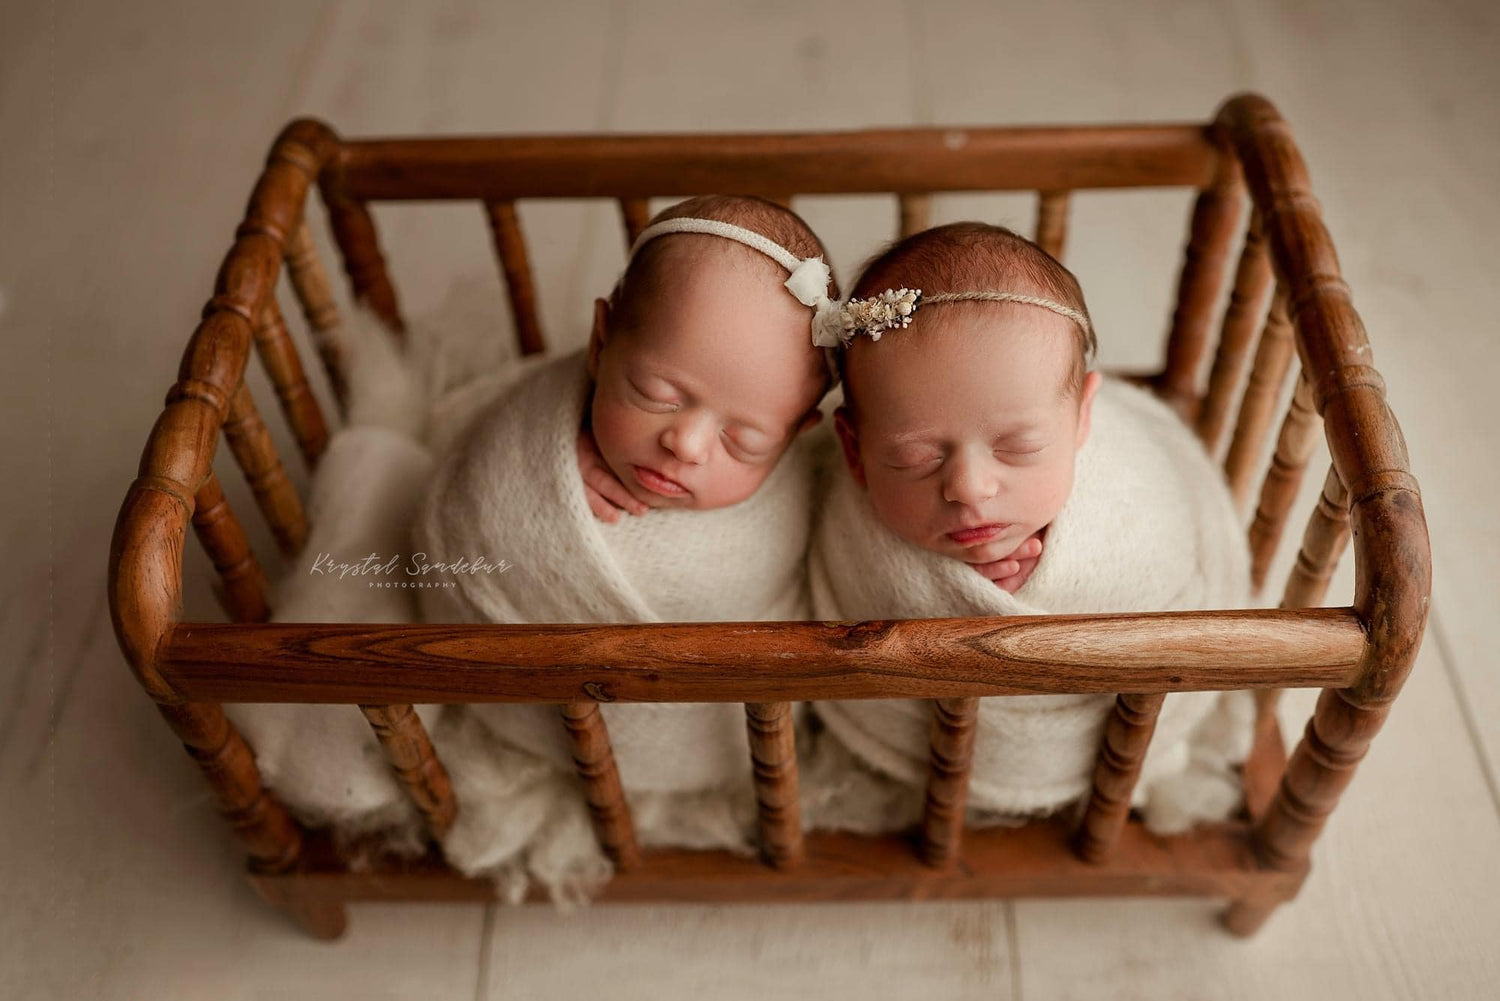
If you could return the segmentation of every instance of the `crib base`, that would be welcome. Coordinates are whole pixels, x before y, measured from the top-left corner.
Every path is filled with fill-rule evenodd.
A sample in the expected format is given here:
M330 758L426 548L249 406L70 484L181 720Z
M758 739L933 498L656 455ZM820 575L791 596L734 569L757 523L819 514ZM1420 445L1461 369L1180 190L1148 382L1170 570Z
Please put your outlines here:
M712 903L1102 896L1205 896L1234 902L1224 923L1235 934L1253 934L1275 906L1295 895L1307 872L1261 870L1251 855L1247 821L1207 826L1179 836L1158 837L1133 820L1124 829L1115 852L1101 864L1083 862L1071 851L1068 826L1060 822L1038 822L1023 827L967 831L961 858L952 867L937 869L920 862L911 840L900 836L871 837L836 833L808 834L805 860L793 870L776 870L753 858L717 851L660 850L646 853L640 866L616 874L597 899L602 903L690 902ZM311 834L305 863L297 872L280 874L249 873L251 882L266 902L286 911L314 937L335 939L344 931L343 905L363 901L489 901L496 898L492 882L461 876L434 854L415 859L380 857L352 872L325 837Z

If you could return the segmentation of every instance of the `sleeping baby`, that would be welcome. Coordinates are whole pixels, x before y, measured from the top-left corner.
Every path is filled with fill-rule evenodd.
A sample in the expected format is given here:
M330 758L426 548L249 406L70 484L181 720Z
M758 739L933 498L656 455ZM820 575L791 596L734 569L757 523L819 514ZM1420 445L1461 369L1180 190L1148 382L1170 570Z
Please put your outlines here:
M417 522L414 549L436 560L462 555L509 563L505 572L459 577L455 587L421 591L425 620L479 623L591 623L798 619L810 616L805 566L817 455L833 445L802 434L819 422L818 404L831 382L827 357L813 342L816 329L838 322L837 295L819 240L794 212L760 199L711 195L686 201L659 214L640 235L611 298L597 301L588 349L538 364L481 410L453 437ZM742 841L753 822L749 753L742 707L732 704L603 706L623 785L632 798L643 843L704 844ZM556 705L483 705L471 711L492 737L570 776L573 763ZM489 869L508 851L484 824L483 792L458 789L464 805L449 856L469 872ZM695 811L668 797L712 798L731 788L747 812L725 821L721 803Z
M817 617L848 620L959 616L1125 612L1240 607L1247 597L1249 557L1223 480L1182 422L1147 392L1089 370L1096 339L1079 284L1070 272L1035 244L1001 227L965 222L932 229L899 242L868 264L845 311L841 368L846 398L834 417L845 463L832 472L808 560ZM1034 816L1062 808L1086 793L1112 695L1041 695L984 699L980 711L969 802L973 809L1004 817ZM1212 693L1174 693L1165 702L1137 792L1149 825L1162 832L1228 813L1238 802L1230 764L1247 751L1249 700ZM920 790L927 774L931 704L894 699L818 704L833 747L907 790ZM874 797L847 796L809 811L816 824L858 828L881 826ZM890 827L912 820L920 798L910 794L887 820Z

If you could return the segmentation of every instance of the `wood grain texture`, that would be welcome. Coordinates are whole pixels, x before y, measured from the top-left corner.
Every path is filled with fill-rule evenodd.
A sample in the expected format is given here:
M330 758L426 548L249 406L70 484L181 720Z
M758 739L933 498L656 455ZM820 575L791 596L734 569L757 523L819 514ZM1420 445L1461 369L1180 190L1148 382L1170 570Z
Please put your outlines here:
M1046 616L819 624L806 622L612 625L439 625L273 624L250 626L187 623L174 628L159 652L158 667L179 691L229 701L374 702L380 703L638 701L755 702L878 697L929 698L1073 692L1152 692L1247 687L1318 687L1348 683L1365 637L1349 609L1164 613L1141 616Z
M561 715L578 775L582 783L595 832L602 848L619 870L628 870L639 865L641 856L628 806L610 744L606 725L595 702L576 702L561 706Z
M1076 850L1085 861L1097 863L1108 857L1114 850L1130 810L1130 803L1165 696L1160 694L1144 695L1120 694L1105 726L1092 779L1089 797L1075 843Z
M1058 261L1063 261L1066 245L1071 193L1065 190L1038 191L1038 199L1034 241Z
M546 349L538 318L536 293L524 237L514 201L486 201L485 209L496 253L500 263L521 355L539 354Z
M972 762L973 747L978 721L979 703L977 697L935 699L929 743L929 765L921 826L920 854L924 862L933 867L945 867L955 863L963 847L965 813Z
M745 710L758 814L758 830L762 855L771 866L783 869L796 866L803 857L803 838L799 798L799 785L792 705L786 702L770 703L746 703Z

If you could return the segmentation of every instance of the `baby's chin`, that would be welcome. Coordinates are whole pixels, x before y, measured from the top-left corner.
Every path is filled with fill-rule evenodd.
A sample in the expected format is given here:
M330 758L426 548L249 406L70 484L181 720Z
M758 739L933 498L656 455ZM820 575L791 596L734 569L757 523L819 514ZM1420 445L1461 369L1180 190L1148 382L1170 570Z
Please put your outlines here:
M943 555L949 556L971 564L989 563L1009 557L1032 532L1028 529L1024 529L1020 526L1010 526L999 536L978 545L967 547L961 546L943 536L940 540L940 545L932 548Z

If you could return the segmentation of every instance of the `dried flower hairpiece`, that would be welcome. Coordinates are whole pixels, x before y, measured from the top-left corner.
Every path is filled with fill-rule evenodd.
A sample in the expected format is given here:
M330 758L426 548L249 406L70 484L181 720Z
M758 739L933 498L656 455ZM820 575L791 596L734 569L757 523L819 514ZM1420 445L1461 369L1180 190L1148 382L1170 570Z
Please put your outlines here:
M856 335L863 333L878 341L885 330L908 328L921 298L921 290L902 288L897 290L888 289L872 297L861 299L851 299L844 305L842 317L843 334L841 339L846 344Z

